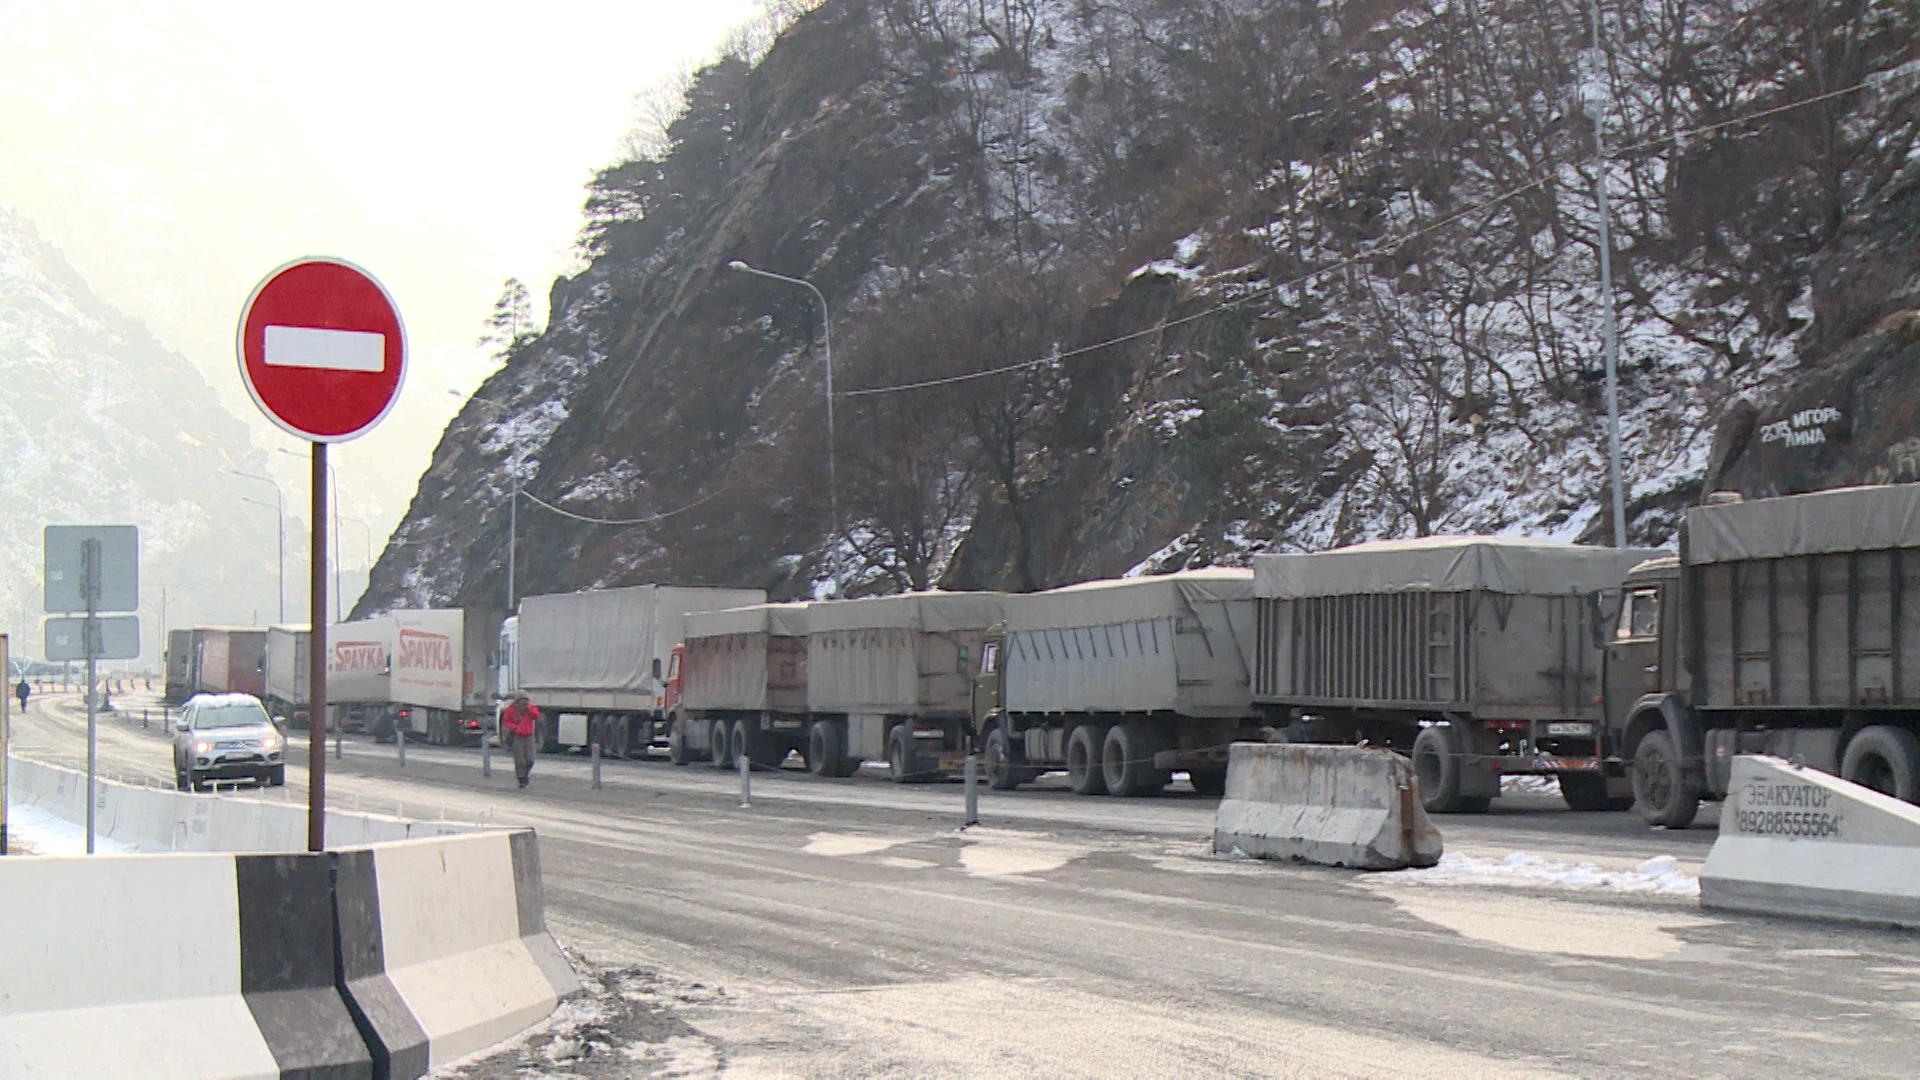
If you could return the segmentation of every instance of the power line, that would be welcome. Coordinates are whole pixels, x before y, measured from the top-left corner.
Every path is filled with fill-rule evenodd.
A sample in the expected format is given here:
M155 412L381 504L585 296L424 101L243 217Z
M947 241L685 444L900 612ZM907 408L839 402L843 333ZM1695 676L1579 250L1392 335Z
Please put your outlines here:
M627 526L649 524L677 516L711 501L732 488L730 484L722 486L692 502L668 511L637 518L624 519L602 518L579 514L547 502L521 488L520 495L535 504L564 517L590 524Z
M1494 208L1547 184L1554 176L1543 176L1445 217L1390 242L1236 298L1222 302L1193 313L1095 343L1055 352L1040 358L966 373L900 384L841 391L839 397L877 396L952 385L1029 369L1162 333L1167 329L1210 317L1265 295L1269 295L1389 254L1413 241L1450 226L1467 217ZM1614 154L1635 152L1745 124L1840 97L1889 81L1916 65L1908 64L1869 76L1856 84L1734 118L1674 132L1613 149Z

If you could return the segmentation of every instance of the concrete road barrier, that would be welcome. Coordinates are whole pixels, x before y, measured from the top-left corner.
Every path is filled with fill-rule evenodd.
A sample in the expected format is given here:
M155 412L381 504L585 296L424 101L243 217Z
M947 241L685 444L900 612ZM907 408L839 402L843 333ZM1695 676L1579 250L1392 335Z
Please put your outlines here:
M173 856L11 857L0 861L0 1022L0 1077L83 1079L138 1076L163 1080L201 1078L370 1077L371 1059L335 986L326 855L241 856L206 854Z
M1728 797L1720 818L1720 831L1700 875L1702 908L1920 927L1920 808L1828 774L1769 756L1745 755L1734 758Z
M387 1061L394 1077L414 1076L507 1038L549 1014L561 999L578 991L577 979L545 928L535 834L522 830L399 842L337 853L336 882L347 995L377 1060Z
M1238 743L1231 746L1225 792L1217 811L1213 850L1363 869L1395 869L1432 866L1441 858L1442 839L1423 809L1414 770L1408 760L1388 750L1349 746L1290 744Z

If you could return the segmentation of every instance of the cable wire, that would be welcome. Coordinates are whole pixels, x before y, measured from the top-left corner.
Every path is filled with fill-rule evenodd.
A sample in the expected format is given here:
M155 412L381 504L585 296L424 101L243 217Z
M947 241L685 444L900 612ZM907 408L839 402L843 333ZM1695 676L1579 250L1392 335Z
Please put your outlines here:
M518 493L533 503L561 516L588 524L625 526L649 524L677 516L711 501L731 489L732 485L726 484L690 503L668 511L642 517L626 519L602 518L579 514L547 502L522 488Z

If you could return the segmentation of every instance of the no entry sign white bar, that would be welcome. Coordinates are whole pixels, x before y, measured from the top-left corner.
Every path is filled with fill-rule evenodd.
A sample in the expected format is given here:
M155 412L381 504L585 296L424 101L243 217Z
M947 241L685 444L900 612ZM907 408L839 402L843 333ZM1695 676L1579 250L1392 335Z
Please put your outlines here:
M276 325L269 325L264 328L263 362L268 366L378 373L384 368L385 336L381 333Z

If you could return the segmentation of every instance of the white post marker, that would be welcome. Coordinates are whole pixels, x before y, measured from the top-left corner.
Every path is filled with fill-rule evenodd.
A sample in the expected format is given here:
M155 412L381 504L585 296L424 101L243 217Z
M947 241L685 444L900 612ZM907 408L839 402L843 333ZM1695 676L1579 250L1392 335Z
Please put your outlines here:
M242 379L252 399L278 427L312 444L311 492L310 643L309 659L310 717L308 849L324 851L326 702L326 598L327 444L355 439L377 425L391 410L403 385L407 361L405 333L396 304L380 283L362 269L336 258L305 258L288 263L268 274L248 298L240 317L236 346ZM404 733L396 733L404 764Z

